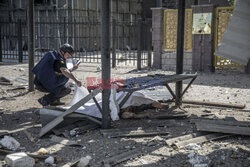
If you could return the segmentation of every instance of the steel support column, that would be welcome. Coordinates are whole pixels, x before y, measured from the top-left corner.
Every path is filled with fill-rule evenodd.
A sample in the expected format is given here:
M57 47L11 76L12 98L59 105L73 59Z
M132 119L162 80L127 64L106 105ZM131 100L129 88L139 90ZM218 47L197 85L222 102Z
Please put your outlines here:
M110 96L110 49L110 1L108 0L102 0L101 3L101 29L102 35L101 39L102 43L101 51L102 69L102 80L103 84L102 99L102 128L110 128L111 119L110 118L109 98Z
M33 76L32 70L34 66L34 0L29 0L28 7L28 48L29 64L29 91L33 91L34 89L34 84L33 82L34 78L34 74Z
M22 63L23 61L23 57L22 42L22 21L20 18L18 21L18 51L19 63Z
M183 57L184 39L184 32L185 8L185 0L179 0L178 7L178 22L177 39L177 51L176 68L176 74L182 74L183 72ZM181 98L182 92L182 81L178 81L177 83L176 81L176 106L180 106L182 103L182 96Z

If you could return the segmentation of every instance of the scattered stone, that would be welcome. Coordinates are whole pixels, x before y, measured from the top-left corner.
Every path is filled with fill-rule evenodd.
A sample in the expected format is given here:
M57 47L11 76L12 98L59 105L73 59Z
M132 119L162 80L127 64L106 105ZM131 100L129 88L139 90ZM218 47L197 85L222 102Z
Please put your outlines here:
M72 137L76 135L77 134L76 130L70 130L69 134L71 135L69 136L73 136Z
M155 146L157 144L154 142L148 142L150 143L147 143L147 146L151 147L149 146Z
M49 152L44 148L40 148L37 153L41 155L47 154Z
M220 145L216 144L215 144L211 147L214 149L219 149L220 147Z
M146 160L142 159L139 161L144 165L148 164L148 162Z
M62 162L62 158L60 157L56 157L55 160L56 163L58 163Z
M79 160L81 161L77 164L77 167L84 167L88 166L91 159L92 159L91 156L85 156L87 157L83 157Z
M163 138L159 136L156 136L149 141L151 142L155 142L164 141L164 139Z
M17 141L12 137L8 136L4 136L4 138L0 140L0 144L4 147L10 150L15 151L20 147L20 143Z
M23 68L19 68L19 71L24 71L24 69Z
M225 160L226 157L225 156L221 156L221 159L224 160Z
M5 159L6 163L11 167L33 167L35 164L35 160L27 155L26 153L22 152L18 153L15 153L7 155Z
M45 163L48 164L53 165L54 163L54 157L50 156L46 159L45 158Z
M191 150L199 150L201 147L195 143L191 143L187 145L186 148L186 149Z
M189 160L188 161L192 166L197 167L208 167L210 162L210 161L209 157L205 156L202 156L197 154L193 152L188 155Z
M130 146L125 146L126 149L130 149Z

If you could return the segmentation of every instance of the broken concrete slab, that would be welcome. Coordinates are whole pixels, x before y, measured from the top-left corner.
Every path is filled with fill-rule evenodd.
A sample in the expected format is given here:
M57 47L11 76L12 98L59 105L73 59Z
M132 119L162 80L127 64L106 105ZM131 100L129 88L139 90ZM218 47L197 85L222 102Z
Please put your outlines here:
M77 162L77 167L84 167L88 166L92 158L91 156L85 156L87 157L82 157L78 163Z
M4 138L0 140L0 144L4 147L10 150L15 151L20 147L20 143L12 137L8 136L4 136Z
M249 136L250 134L250 127L237 126L233 125L229 125L217 124L212 120L213 121L206 120L206 122L196 122L196 127L198 131L215 132L219 133L234 134L245 135Z
M15 153L7 155L5 159L6 163L11 167L33 167L35 164L35 160L27 155L27 154L23 152L18 152L20 153Z

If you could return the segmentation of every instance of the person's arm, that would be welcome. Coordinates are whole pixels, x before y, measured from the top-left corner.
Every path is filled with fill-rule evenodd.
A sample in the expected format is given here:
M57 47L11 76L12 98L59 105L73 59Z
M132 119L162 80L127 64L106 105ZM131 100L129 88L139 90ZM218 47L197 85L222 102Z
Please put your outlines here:
M77 62L73 67L72 71L76 70L77 68L78 70L78 67L81 62L81 60L78 60Z
M60 70L64 76L65 76L75 81L78 86L81 87L82 86L82 82L80 81L76 78L75 77L67 68L63 67L61 67Z

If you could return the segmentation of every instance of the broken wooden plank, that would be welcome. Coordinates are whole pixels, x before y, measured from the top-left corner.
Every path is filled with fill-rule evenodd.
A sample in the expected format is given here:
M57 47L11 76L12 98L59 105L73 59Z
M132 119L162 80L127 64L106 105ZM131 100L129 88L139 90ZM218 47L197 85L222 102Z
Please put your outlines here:
M202 122L196 122L196 127L198 131L216 132L221 133L236 134L243 135L248 135L249 137L250 133L250 127L243 127L227 125L217 125L212 123L204 122L206 123Z
M224 103L212 102L198 101L188 100L184 100L181 102L188 104L202 105L213 106L221 107L232 108L244 109L245 108L245 104L241 105L233 104Z
M182 141L180 141L174 144L175 145L179 148L183 147L189 144L194 143L198 144L201 143L208 141L210 141L223 138L230 136L232 135L227 134L215 133L211 133L213 134L209 134L201 136L200 136L186 140Z
M126 134L114 135L110 136L111 138L122 137L147 137L156 136L160 135L159 136L163 135L167 135L170 133L168 132L138 132L140 133L136 133Z
M170 133L165 131L164 132L165 128L162 128L162 130L153 130L147 129L147 131L142 129L133 129L129 128L127 129L117 129L105 130L101 130L102 135L105 137L109 137L113 138L120 137L147 137L159 135L167 135Z
M186 135L173 138L169 139L165 141L168 146L170 146L180 141L187 140L191 139L197 136L200 136L202 134L200 133L194 133Z
M231 121L224 120L208 119L202 119L200 120L196 120L195 123L197 122L201 122L210 124L223 125L238 126L246 127L250 127L250 122L244 121L235 121L237 120Z
M29 156L35 158L41 159L45 159L49 157L49 156L34 154L36 153L25 153ZM6 150L0 149L0 154L10 154L15 153L17 152Z
M0 81L0 85L8 85L6 86L10 85L13 85L13 83L5 82Z
M134 150L127 152L116 155L108 159L103 161L104 166L107 167L116 165L126 161L132 158L135 158L143 154L142 153L140 150L134 149L136 150Z
M159 119L180 119L187 118L188 115L186 114L172 114L174 115L168 114L158 114L160 115L155 115L150 118Z
M93 91L85 97L72 106L66 111L63 113L58 117L52 121L44 127L41 130L39 134L39 137L41 137L47 133L52 129L62 122L65 119L63 118L71 114L80 107L90 100L95 96L103 90L101 89L96 89Z

